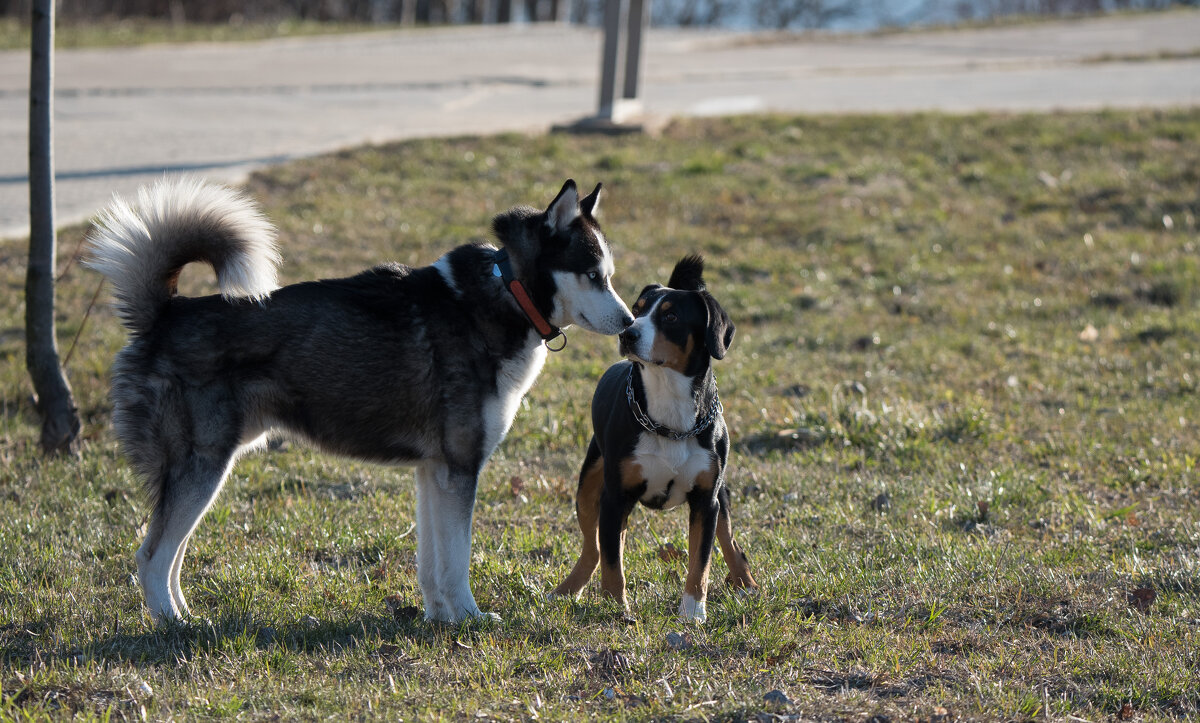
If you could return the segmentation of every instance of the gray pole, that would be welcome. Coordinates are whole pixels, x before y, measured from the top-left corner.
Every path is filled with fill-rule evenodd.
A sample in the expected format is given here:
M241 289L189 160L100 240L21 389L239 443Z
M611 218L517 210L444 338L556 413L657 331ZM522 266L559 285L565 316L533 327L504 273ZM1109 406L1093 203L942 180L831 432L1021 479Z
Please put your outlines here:
M30 240L25 292L26 302L26 364L34 387L37 408L42 418L41 443L43 451L48 453L70 451L80 430L80 422L71 391L60 364L56 340L55 319L55 277L56 241L54 216L53 136L52 132L53 98L54 0L35 0L32 6L29 141Z
M616 90L619 77L623 76L625 55L624 49L625 37L624 28L627 22L628 0L605 0L604 41L598 116L602 119L617 122L617 105Z
M628 35L626 43L626 57L624 71L624 77L623 98L631 101L638 97L638 89L643 28L648 24L648 17L651 3L647 0L630 0L630 5L628 11Z

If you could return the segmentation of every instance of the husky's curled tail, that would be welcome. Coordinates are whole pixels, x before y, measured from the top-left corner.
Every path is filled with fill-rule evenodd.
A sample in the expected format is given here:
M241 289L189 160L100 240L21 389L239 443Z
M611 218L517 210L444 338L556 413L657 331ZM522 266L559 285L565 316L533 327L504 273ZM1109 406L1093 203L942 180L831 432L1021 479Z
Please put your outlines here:
M136 206L115 195L111 207L98 216L90 238L87 264L107 277L114 287L116 313L133 334L143 333L149 328L165 303L175 294L179 273L186 264L202 260L214 268L221 293L228 298L264 299L276 288L276 266L279 261L274 228L249 199L234 190L193 179L165 180L139 190Z
M231 463L235 442L226 442L229 452L210 460L190 451L237 431L231 429L206 436L193 433L216 409L192 409L175 386L153 375L152 370L171 374L171 363L153 337L154 326L176 293L179 274L185 265L199 261L212 265L224 297L263 300L276 289L276 266L279 260L274 229L251 200L231 189L193 179L160 182L140 190L135 204L116 196L110 208L96 218L85 263L107 277L114 287L116 313L130 332L130 341L117 356L112 371L113 426L127 458L142 477L153 512L147 536L137 554L138 576L154 615L165 611L174 618L188 613L179 584L179 568L188 535L209 504ZM162 542L166 554L154 555ZM185 452L182 461L171 455Z

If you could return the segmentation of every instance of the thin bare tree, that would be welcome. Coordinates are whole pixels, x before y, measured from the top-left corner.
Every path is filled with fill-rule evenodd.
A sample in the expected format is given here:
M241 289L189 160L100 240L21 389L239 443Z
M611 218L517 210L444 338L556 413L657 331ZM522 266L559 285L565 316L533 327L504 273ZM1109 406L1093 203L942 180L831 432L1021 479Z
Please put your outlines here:
M81 426L73 396L60 364L55 331L55 264L56 235L54 221L54 191L52 125L53 101L54 0L34 0L32 7L31 66L29 134L30 236L25 292L26 306L26 364L35 390L36 406L42 420L41 447L46 454L69 451L74 448Z

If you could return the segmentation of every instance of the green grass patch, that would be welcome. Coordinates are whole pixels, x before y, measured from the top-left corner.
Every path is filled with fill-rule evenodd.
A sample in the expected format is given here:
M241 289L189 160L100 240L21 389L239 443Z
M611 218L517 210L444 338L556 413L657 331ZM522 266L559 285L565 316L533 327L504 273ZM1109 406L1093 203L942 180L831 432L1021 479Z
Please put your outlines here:
M516 203L546 204L566 177L607 186L601 216L616 253L618 289L628 300L689 252L707 254L709 284L739 327L731 350L716 367L734 443L730 476L735 527L763 590L745 597L723 586L724 562L715 561L707 625L684 625L675 619L684 568L658 546L686 546L686 512L634 513L628 540L629 622L590 586L579 602L547 601L579 550L571 497L588 434L587 407L597 376L616 358L615 341L572 330L566 351L553 356L484 474L476 516L472 579L477 600L504 622L455 628L418 619L411 472L335 459L293 445L244 459L194 538L182 581L198 620L190 626L150 626L132 573L145 506L109 432L105 374L123 335L107 307L82 320L99 278L73 265L60 283L61 348L83 328L67 369L86 423L79 458L40 458L22 348L23 247L0 247L0 718L232 718L762 719L774 714L829 718L952 719L1111 718L1125 706L1141 720L1195 717L1200 706L1200 500L1197 496L1200 198L1200 110L1039 115L759 117L675 122L658 137L508 136L428 140L362 148L260 172L247 186L281 228L285 281L346 274L384 260L426 265L454 244L484 239L491 215ZM190 292L212 288L204 270L187 270ZM84 230L62 232L63 267Z

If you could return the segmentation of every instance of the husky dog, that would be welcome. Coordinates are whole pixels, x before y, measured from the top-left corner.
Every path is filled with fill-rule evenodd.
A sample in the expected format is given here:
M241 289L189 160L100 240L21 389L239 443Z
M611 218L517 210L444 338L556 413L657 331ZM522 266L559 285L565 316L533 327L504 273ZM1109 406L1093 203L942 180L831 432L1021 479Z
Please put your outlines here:
M468 580L473 509L480 469L507 433L521 399L539 374L547 354L547 342L572 323L605 336L622 332L634 319L611 285L614 267L609 246L595 219L601 186L582 199L569 179L545 211L520 206L495 217L492 228L504 250L481 244L462 245L423 269L386 263L351 277L276 286L274 229L250 200L225 187L185 179L141 189L136 207L118 198L98 219L90 240L90 265L112 281L116 312L130 333L112 368L113 423L128 460L144 480L153 508L146 535L136 555L139 580L152 616L158 621L190 615L179 582L189 537L214 500L237 457L278 430L326 451L375 462L414 465L417 490L418 576L428 619L452 621L481 616ZM222 295L191 298L176 295L181 268L197 260L213 266Z

